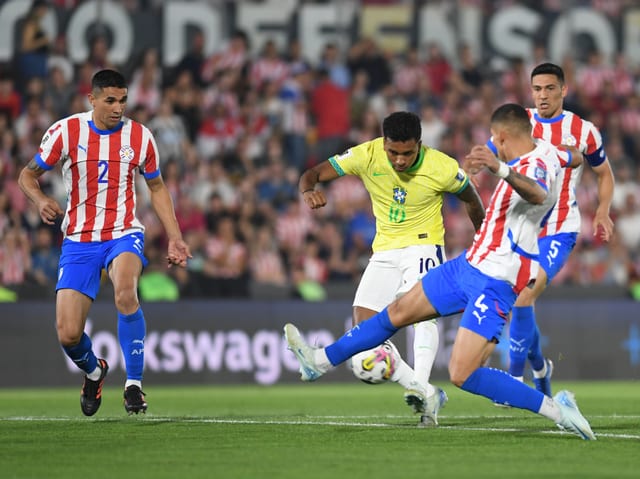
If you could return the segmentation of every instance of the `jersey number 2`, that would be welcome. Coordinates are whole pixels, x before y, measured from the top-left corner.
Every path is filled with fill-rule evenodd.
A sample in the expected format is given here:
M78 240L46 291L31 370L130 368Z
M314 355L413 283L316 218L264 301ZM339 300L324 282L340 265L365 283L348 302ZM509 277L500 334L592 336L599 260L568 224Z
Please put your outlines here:
M108 183L108 179L107 175L108 169L108 161L104 160L100 160L98 163L99 172L98 183Z

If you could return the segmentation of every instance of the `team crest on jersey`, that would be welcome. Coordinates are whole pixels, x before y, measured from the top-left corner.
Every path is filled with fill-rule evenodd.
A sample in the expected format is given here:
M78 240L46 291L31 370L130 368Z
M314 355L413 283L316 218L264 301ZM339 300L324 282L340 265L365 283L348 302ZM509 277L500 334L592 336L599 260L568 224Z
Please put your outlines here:
M397 186L393 188L393 198L395 202L402 205L406 202L407 192L404 188Z
M130 161L134 159L135 153L133 149L130 145L123 145L120 149L119 153L120 157L120 159L126 161Z
M543 168L537 167L536 166L534 173L536 179L539 180L546 180L547 173Z
M572 135L567 135L562 137L562 143L563 145L572 146L576 146L577 142L576 138Z

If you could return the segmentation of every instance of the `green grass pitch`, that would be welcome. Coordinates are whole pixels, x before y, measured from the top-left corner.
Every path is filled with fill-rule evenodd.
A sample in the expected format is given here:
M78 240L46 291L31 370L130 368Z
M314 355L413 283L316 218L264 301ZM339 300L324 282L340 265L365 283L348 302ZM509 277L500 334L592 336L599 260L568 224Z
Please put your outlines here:
M589 420L599 440L591 442L558 430L552 422L526 411L497 408L486 399L465 393L447 384L440 384L449 394L449 403L440 413L440 428L426 429L416 427L417 419L402 400L403 389L397 385L334 384L321 381L317 383L269 386L157 386L145 384L150 409L146 415L128 417L122 407L121 390L113 386L105 387L102 407L95 417L85 418L79 409L79 389L0 389L0 478L166 478L329 479L390 478L635 478L640 477L640 382L554 382L554 390L569 389L575 393L580 409Z

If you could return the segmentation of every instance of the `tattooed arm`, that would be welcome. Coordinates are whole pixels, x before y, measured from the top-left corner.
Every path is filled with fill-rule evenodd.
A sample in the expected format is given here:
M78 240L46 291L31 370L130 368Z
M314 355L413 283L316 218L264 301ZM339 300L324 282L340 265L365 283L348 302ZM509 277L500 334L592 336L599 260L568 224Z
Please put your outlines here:
M24 193L36 206L43 222L50 225L54 225L56 218L65 214L60 206L54 199L47 196L42 192L38 179L45 171L32 159L22 170L18 179L18 184Z

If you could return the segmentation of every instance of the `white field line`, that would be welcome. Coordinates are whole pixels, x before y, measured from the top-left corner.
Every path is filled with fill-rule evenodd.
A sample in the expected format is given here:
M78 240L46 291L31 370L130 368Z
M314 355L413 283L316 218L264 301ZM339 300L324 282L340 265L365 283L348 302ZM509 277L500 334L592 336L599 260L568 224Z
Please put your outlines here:
M403 424L393 424L381 422L363 422L357 420L372 419L407 419L407 416L306 416L306 419L294 420L273 420L232 418L180 417L165 417L148 415L133 420L139 421L208 424L268 425L295 425L361 427L366 428L397 428L416 427ZM0 417L0 422L35 422L39 421L48 422L69 422L86 421L86 419L77 417L52 417L16 416L14 417ZM526 432L530 430L502 427L452 426L441 425L437 429L464 431L503 432ZM595 435L600 438L625 439L640 440L640 434L621 434L599 433ZM511 418L508 416L486 416L450 416L456 419L500 419ZM590 416L590 418L610 419L638 419L640 416L632 415L616 415L614 416ZM540 430L541 434L549 434L574 435L559 430ZM99 419L95 417L94 421L112 421L113 418ZM438 417L446 420L447 416Z

